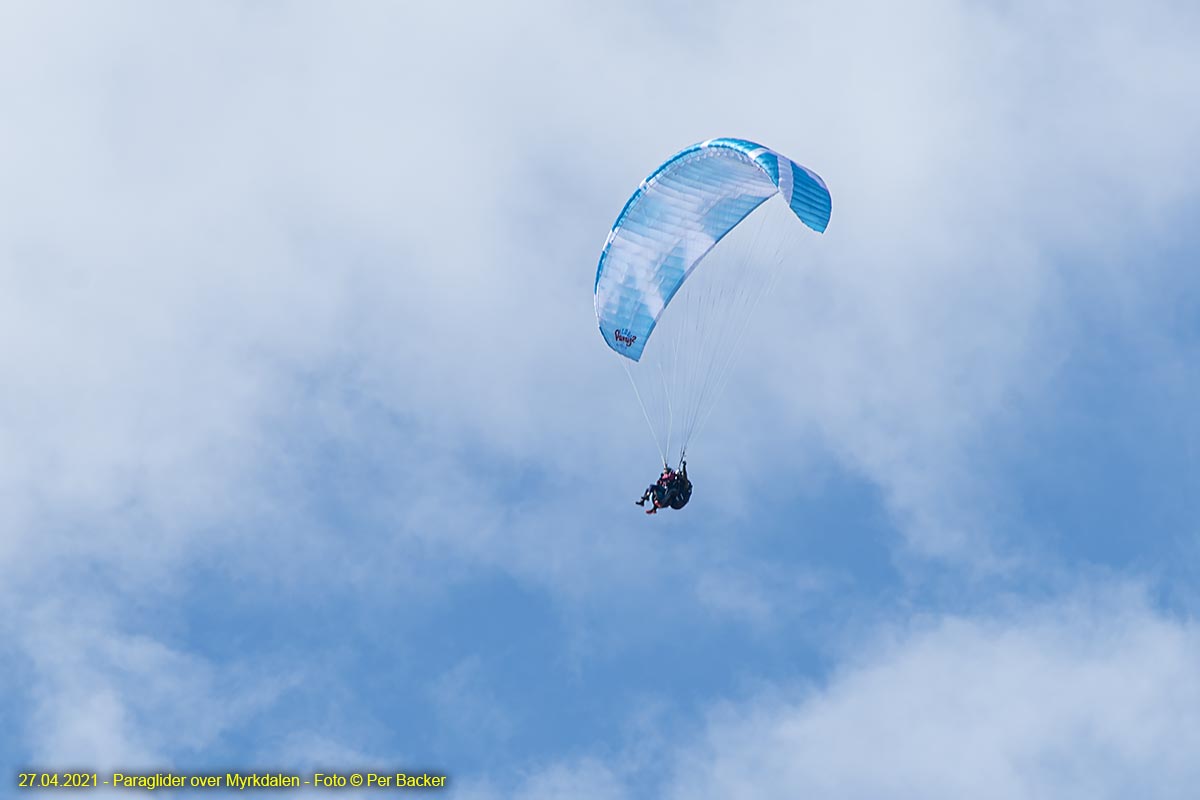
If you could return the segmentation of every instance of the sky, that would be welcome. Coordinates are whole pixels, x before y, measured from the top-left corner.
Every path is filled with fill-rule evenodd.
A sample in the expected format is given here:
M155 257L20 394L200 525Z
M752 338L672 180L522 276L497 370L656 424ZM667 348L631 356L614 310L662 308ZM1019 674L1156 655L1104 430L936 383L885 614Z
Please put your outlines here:
M3 769L208 772L421 771L445 774L457 799L1190 797L1200 777L1200 231L1200 12L1189 2L766 2L745 8L707 2L505 3L11 2L0 5L0 758ZM630 503L658 471L658 456L621 367L596 330L591 291L604 236L637 183L682 146L721 135L758 140L822 175L833 196L833 218L756 311L753 344L688 458L696 493L686 510L647 517Z

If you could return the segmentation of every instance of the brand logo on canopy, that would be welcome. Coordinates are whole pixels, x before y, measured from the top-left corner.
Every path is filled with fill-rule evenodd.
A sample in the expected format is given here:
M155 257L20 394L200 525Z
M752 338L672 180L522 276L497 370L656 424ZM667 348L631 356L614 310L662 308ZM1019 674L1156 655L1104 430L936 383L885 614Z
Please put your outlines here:
M619 343L627 347L632 346L637 339L637 335L623 328L614 331L614 339Z

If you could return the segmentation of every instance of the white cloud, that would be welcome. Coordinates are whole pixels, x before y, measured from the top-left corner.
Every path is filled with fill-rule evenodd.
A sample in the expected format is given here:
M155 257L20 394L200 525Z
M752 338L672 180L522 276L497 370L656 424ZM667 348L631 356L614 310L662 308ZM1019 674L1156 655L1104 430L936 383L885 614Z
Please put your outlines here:
M73 604L45 601L31 613L11 621L30 664L25 695L31 704L24 732L33 763L87 765L89 770L156 769L182 754L194 754L217 746L222 735L270 706L295 680L285 674L267 675L241 664L216 665L198 655L184 652L147 635L128 633L98 603L75 600Z
M1169 619L1125 598L1093 598L1032 609L1012 619L945 617L902 633L894 645L844 666L825 689L798 700L770 698L746 708L733 706L713 716L702 745L687 749L675 775L677 797L757 797L819 795L830 797L1124 797L1133 792L1146 797L1180 797L1198 778L1194 754L1200 745L1200 687L1192 667L1200 651L1200 637L1192 624Z
M1191 92L1198 67L1185 34L1193 20L1103 6L1090 16L1056 16L1029 4L988 11L940 1L902 9L869 1L857 7L780 8L733 19L696 17L678 34L665 30L675 12L618 6L604 15L536 5L394 12L364 3L332 17L311 5L277 16L231 4L184 7L171 25L156 25L151 6L125 17L50 19L31 5L11 14L3 91L17 118L0 171L23 194L3 209L4 367L9 375L0 474L18 502L7 511L23 529L42 503L95 513L133 497L188 526L212 513L236 516L261 488L278 409L310 403L293 379L332 368L380 404L453 438L479 436L518 458L543 461L586 452L627 465L632 444L613 440L623 426L640 438L636 412L590 325L588 289L598 244L630 186L673 147L715 133L755 135L824 173L835 193L834 225L766 322L764 353L777 368L746 380L772 383L779 426L810 447L805 430L882 487L913 542L930 553L975 554L990 487L968 479L970 453L999 417L1039 386L1069 343L1060 339L1074 277L1047 263L1042 246L1118 253L1192 191L1188 157L1200 120ZM762 18L792 34L762 48ZM735 445L715 437L705 444L717 464ZM756 411L727 400L731 422Z
M699 735L680 727L668 748L653 738L629 740L628 751L646 758L610 757L597 777L596 759L578 759L545 768L542 786L571 787L575 797L753 798L818 796L833 798L907 797L1054 798L1186 797L1199 775L1194 755L1200 745L1200 683L1193 668L1200 653L1200 633L1191 621L1174 619L1150 608L1135 589L1098 583L1069 598L983 616L948 615L917 620L857 644L822 688L774 687L749 700L715 705Z
M19 619L46 575L80 566L131 578L111 599L184 590L170 572L199 553L260 579L284 558L304 568L273 580L303 582L335 559L365 584L381 565L411 570L414 550L451 563L431 579L471 568L505 569L572 602L616 581L647 587L687 563L708 610L761 624L798 590L791 581L739 560L729 583L702 541L647 538L633 520L580 508L579 485L605 502L641 487L628 470L644 462L639 415L592 326L589 288L602 238L632 185L675 147L716 134L756 137L820 171L834 191L834 224L765 318L763 355L775 368L743 374L747 403L725 402L724 434L707 441L707 485L731 485L720 511L767 466L797 462L796 449L823 447L882 489L898 523L917 550L994 564L985 540L999 489L973 459L1044 384L1069 348L1075 289L1118 295L1134 283L1127 266L1143 237L1179 222L1175 208L1194 197L1200 118L1194 12L1176 4L1100 4L1084 17L1017 3L991 9L936 0L924 3L761 7L755 14L694 13L630 2L601 12L543 5L291 6L287 12L237 4L127 4L60 14L35 4L6 6L0 32L0 182L9 189L0 205L0 566ZM306 517L313 490L300 479L325 442L364 451L388 467L344 489L352 504L395 516L353 540ZM543 496L514 507L495 486L463 502L468 462L478 450L553 469ZM119 728L127 704L101 680L87 702ZM144 672L197 669L189 655L149 654ZM45 741L93 742L62 721ZM121 751L140 758L149 739L131 731ZM738 427L759 417L774 424L741 440ZM130 634L109 620L94 635L120 641ZM54 659L65 680L85 666Z

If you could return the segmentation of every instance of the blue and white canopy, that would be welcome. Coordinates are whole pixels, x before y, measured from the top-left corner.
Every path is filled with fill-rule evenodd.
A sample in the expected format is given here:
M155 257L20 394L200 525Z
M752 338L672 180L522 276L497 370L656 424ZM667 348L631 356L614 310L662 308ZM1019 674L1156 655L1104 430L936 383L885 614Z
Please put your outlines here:
M719 138L692 145L667 160L640 184L618 217L601 252L595 285L595 310L602 335L614 351L637 362L662 313L698 263L727 234L762 203L778 192L799 219L815 231L824 232L831 215L831 197L821 177L766 147L741 139Z

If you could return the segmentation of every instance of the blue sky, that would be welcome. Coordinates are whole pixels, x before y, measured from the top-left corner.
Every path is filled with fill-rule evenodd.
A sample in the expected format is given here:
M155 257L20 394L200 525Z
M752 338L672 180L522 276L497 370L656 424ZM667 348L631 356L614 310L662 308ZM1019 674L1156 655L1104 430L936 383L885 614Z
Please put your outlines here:
M382 3L6 4L0 19L0 587L0 764L118 770L427 768L449 774L455 798L955 797L1184 797L1199 777L1200 378L1199 184L1200 16L1186 3L996 4L864 2L766 5L738 15L715 3L446 4L420 9ZM820 173L834 196L832 224L760 308L755 346L689 456L697 493L685 511L648 519L629 503L656 471L656 454L624 375L595 329L591 292L603 237L636 183L679 147L717 135L759 140Z

